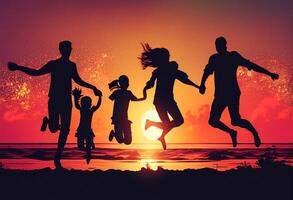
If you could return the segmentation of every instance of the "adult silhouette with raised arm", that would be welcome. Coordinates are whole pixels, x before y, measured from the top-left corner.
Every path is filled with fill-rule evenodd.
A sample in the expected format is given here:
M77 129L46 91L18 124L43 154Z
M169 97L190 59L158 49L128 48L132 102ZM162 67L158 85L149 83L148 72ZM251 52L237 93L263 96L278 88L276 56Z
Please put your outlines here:
M237 72L238 66L243 66L251 70L268 75L274 80L278 79L279 75L274 73L272 73L260 66L242 57L238 52L234 51L227 51L227 40L223 37L218 37L215 42L216 49L218 53L211 56L208 63L205 68L202 78L200 88L200 93L204 94L206 89L205 84L206 81L209 76L214 73L214 78L215 88L214 99L211 108L209 122L210 125L223 131L228 132L232 140L233 147L237 147L237 132L227 126L222 122L220 120L222 113L227 106L228 108L232 126L238 126L244 128L248 130L253 134L254 140L256 147L260 147L261 143L258 133L251 123L248 120L241 118L239 111L240 97L241 92L237 80Z
M170 56L169 51L165 48L151 48L148 44L144 44L143 47L144 51L140 58L144 70L148 67L152 67L156 68L153 72L151 78L146 84L145 88L148 89L153 88L156 81L156 86L155 95L153 103L156 109L161 120L161 122L157 122L149 120L146 120L145 129L147 129L152 126L158 127L163 130L162 135L158 139L161 143L164 150L167 148L165 140L165 136L170 132L170 130L183 124L184 120L175 100L174 99L173 89L174 85L176 79L180 81L185 84L190 85L196 88L200 87L194 83L189 79L187 74L182 71L178 70L178 64L174 61L170 62L169 58ZM171 121L168 115L168 113L172 117Z
M63 169L60 161L62 152L63 152L70 129L72 106L71 89L72 91L72 79L81 86L89 88L94 91L95 95L100 96L102 95L101 91L94 86L86 82L81 79L78 73L77 68L75 63L69 60L72 49L70 41L61 41L59 44L59 49L61 56L59 59L50 61L45 65L39 69L35 69L23 66L21 66L11 62L8 63L8 68L12 71L18 70L32 76L38 76L50 73L51 77L51 80L49 92L48 111L49 115L48 117L44 117L42 126L40 131L45 131L48 125L50 131L54 133L60 130L58 141L57 151L54 160L54 162L56 169Z

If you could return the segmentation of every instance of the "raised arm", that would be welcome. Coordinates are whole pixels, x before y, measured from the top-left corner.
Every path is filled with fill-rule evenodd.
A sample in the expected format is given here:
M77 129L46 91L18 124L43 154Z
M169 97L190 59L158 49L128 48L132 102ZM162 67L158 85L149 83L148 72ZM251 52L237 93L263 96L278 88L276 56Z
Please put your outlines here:
M80 97L82 96L81 93L81 89L75 88L72 92L73 97L74 95L74 103L75 107L79 110L81 109L79 102Z
M155 81L157 77L155 72L153 72L151 78L150 79L146 84L145 89L149 89L153 87L154 87Z
M16 71L16 70L24 72L24 73L29 75L32 76L38 76L43 75L51 72L50 68L51 64L50 62L45 65L39 69L35 69L28 67L17 65L16 63L10 62L8 64L8 69L12 71Z
M147 96L146 90L148 89L146 88L144 88L143 91L143 97L142 98L138 98L131 93L131 100L134 101L142 101L146 100Z
M78 73L76 66L75 65L73 71L73 75L72 77L75 82L79 85L93 90L94 94L97 96L102 96L102 92L95 87L95 86L88 83L81 79L81 78Z
M92 107L93 112L94 111L98 110L101 105L102 100L102 96L97 97L99 98L97 104L96 105Z

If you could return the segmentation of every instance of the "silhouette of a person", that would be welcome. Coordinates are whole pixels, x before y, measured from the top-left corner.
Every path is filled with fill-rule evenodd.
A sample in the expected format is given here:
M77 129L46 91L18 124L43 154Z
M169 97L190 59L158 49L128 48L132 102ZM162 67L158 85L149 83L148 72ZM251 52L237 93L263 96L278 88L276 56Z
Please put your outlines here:
M92 106L92 99L88 96L86 96L82 97L82 92L81 90L76 88L72 92L73 97L74 95L74 102L75 106L80 112L80 120L76 135L77 139L78 148L81 150L86 150L86 160L89 165L91 158L91 149L94 149L95 147L93 139L95 136L93 131L91 127L92 118L95 111L97 111L101 104L101 96L99 96L99 100L95 106ZM79 101L80 97L81 99L79 104ZM86 142L86 146L84 145Z
M242 57L238 52L234 51L227 51L227 43L225 37L218 37L215 42L217 53L211 56L207 65L206 66L202 77L200 89L200 93L204 94L206 89L205 84L206 81L209 76L214 73L214 78L215 88L214 99L212 104L210 113L209 124L214 127L229 133L232 140L233 147L237 147L237 132L227 126L222 122L220 120L222 113L227 106L228 108L232 126L238 126L244 128L248 130L253 134L256 147L260 147L261 143L258 133L251 123L247 120L242 118L239 112L240 96L241 92L237 80L237 72L238 66L243 66L251 70L268 75L274 80L278 79L279 75L274 73L272 73L262 67L261 67Z
M143 91L143 97L141 98L137 98L131 91L126 89L129 87L129 80L127 76L125 75L121 75L118 80L115 80L110 83L109 84L109 89L111 90L116 89L109 97L110 100L114 101L114 105L112 119L112 123L114 126L114 130L111 130L110 134L109 135L109 141L112 141L114 137L115 137L118 143L123 143L127 145L131 144L132 140L131 125L132 122L128 119L128 109L130 101L142 101L146 99L146 90Z
M143 68L152 67L156 68L153 72L151 78L146 84L145 89L153 88L156 82L156 87L154 99L153 103L156 109L161 120L161 122L157 122L149 120L146 120L145 129L147 129L152 126L155 126L163 130L162 135L157 139L161 142L163 149L167 149L166 148L165 136L169 133L170 130L183 124L184 120L175 100L174 99L173 91L174 83L176 79L180 81L185 84L190 85L196 88L200 87L194 83L190 80L185 72L178 70L178 64L174 61L169 61L170 56L169 51L165 48L156 48L152 49L148 44L144 44L143 47L144 51L140 58ZM169 113L173 120L170 120L168 115Z
M69 60L72 49L70 41L61 41L59 44L59 49L61 56L59 59L50 61L45 65L39 69L35 69L23 66L21 66L11 62L8 63L8 68L12 71L18 70L32 76L38 76L50 73L51 75L51 80L49 92L48 111L49 115L48 117L44 117L42 126L40 131L45 131L47 124L50 131L54 133L60 130L57 151L55 156L54 163L57 169L63 169L60 161L62 152L63 152L70 129L72 106L71 92L72 88L72 79L81 86L89 88L93 90L96 95L100 96L102 95L101 91L94 86L86 82L81 79L78 73L77 68L75 63Z

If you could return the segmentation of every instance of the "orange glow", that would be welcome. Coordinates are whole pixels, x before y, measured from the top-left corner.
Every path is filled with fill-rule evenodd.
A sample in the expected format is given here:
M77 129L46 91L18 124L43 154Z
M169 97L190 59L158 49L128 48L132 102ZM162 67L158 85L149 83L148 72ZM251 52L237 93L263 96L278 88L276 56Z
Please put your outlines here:
M23 1L15 3L8 1L2 3L0 8L1 34L0 57L0 93L0 142L56 142L58 134L41 134L39 129L44 115L47 115L47 93L50 79L47 75L40 77L29 77L18 72L9 72L6 67L7 61L14 61L18 64L38 68L59 56L58 42L65 39L71 40L73 49L71 60L76 63L81 77L101 89L103 93L102 107L94 114L92 127L96 135L95 143L108 143L108 134L112 128L111 119L113 104L108 98L110 94L108 83L125 73L130 79L129 89L138 97L142 97L142 90L152 73L152 69L143 70L138 59L142 51L141 42L147 42L153 47L165 47L169 49L172 60L178 61L179 69L188 74L190 79L199 84L205 66L211 54L215 54L214 39L222 34L228 39L228 50L235 50L248 59L280 74L280 80L272 82L269 77L240 69L238 76L242 93L241 100L241 115L252 122L259 132L263 142L293 142L292 131L292 61L292 11L291 7L276 1L271 1L254 5L253 1L244 1L231 4L227 1L216 2L202 1L171 1L167 3L160 1L124 1L90 1L85 3L79 2L60 2L42 1L28 4ZM200 95L198 91L177 81L175 83L174 96L185 120L182 126L174 128L166 138L167 143L212 142L230 142L229 136L209 126L208 119L214 91L212 76L207 82L207 90L205 95ZM142 130L145 113L153 108L154 88L148 91L147 100L142 102L131 102L129 108L129 118L132 122L133 143L145 143L157 145L158 141L147 139L157 137ZM68 142L76 142L75 133L79 118L79 112L73 107L71 126ZM238 130L239 142L253 142L252 135L240 128L234 128ZM83 93L90 96L95 104L97 99L91 90L83 89ZM230 119L226 110L223 115L223 121L231 127ZM119 145L123 148L130 148L125 145ZM251 9L256 5L258 9Z
M158 139L161 135L162 134L162 130L158 128L153 126L148 128L149 129L145 130L145 124L147 119L149 120L156 121L160 122L160 119L158 115L156 110L150 110L146 112L145 112L142 118L142 131L145 137L149 139L150 140L154 140Z

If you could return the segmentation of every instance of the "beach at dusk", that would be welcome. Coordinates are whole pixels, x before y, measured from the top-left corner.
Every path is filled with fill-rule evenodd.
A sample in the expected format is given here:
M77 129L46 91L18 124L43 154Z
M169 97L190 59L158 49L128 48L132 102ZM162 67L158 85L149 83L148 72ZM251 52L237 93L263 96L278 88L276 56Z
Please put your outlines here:
M293 194L293 39L293 0L122 0L0 0L0 199L77 200L95 199L136 200L194 200L218 199L229 200L293 200Z

